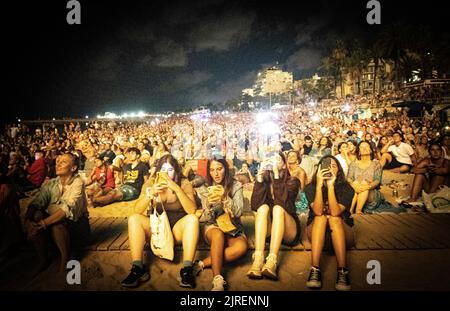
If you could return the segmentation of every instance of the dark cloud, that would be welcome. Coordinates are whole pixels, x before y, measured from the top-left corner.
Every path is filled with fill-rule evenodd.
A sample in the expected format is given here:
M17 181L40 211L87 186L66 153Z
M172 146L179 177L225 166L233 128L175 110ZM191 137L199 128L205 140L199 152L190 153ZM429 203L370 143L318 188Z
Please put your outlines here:
M161 39L154 44L152 53L146 55L141 58L140 62L143 66L148 67L154 66L159 67L167 68L178 67L184 67L188 65L188 59L187 50L180 44L171 39L165 38L166 39Z
M212 74L204 71L199 71L195 70L197 71L179 73L172 79L161 80L159 84L153 89L157 92L162 93L186 91L194 87L198 87L198 86L203 84L212 78Z
M211 50L219 52L227 51L238 46L247 41L251 34L251 30L252 24L255 18L254 14L250 12L244 13L230 11L218 16L216 15L209 15L195 25L189 37L193 46L195 51L199 52L207 50Z
M114 81L118 78L120 73L122 69L119 61L121 54L120 49L109 48L111 49L105 48L101 54L91 62L88 69L88 76L94 80L110 82L108 81Z
M293 71L295 70L300 72L305 71L309 71L317 68L320 64L321 60L323 57L322 50L314 48L301 48L298 50L287 59L286 64L288 70Z
M252 86L255 80L257 75L256 71L251 71L242 73L239 77L227 80L228 81L218 82L214 85L209 87L205 86L194 88L189 92L187 98L189 100L199 104L206 104L210 102L224 102L230 99L237 98L241 96L242 89L247 88Z

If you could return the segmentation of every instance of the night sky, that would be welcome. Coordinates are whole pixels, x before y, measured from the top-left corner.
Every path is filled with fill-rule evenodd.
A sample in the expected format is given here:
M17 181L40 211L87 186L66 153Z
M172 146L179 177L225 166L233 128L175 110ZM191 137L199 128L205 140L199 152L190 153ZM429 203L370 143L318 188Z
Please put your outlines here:
M81 0L81 25L67 25L66 20L66 0L53 1L19 1L2 5L4 38L5 63L9 70L4 76L13 86L6 91L12 95L3 104L3 118L21 117L22 119L93 115L108 111L118 113L129 111L172 111L180 108L225 101L239 96L242 89L251 86L258 71L277 62L282 69L292 71L295 79L310 77L337 38L357 38L363 42L371 41L385 24L397 21L429 25L442 32L450 14L443 6L444 1L382 1L382 25L367 25L366 20L366 1L258 1L181 1L177 2L157 1L107 1Z

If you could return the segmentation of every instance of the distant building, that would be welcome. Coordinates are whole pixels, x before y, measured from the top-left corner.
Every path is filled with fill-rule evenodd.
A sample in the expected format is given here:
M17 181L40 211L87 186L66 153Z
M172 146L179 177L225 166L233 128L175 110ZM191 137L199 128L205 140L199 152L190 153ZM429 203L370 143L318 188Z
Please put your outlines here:
M375 63L372 59L360 75L349 73L345 68L342 70L343 74L343 78L342 85L337 85L336 90L336 96L338 97L350 95L364 95L373 93L375 83L375 92L379 92L385 90L394 90L394 84L393 69L394 65L392 60L381 59L378 61L377 72L375 76ZM340 91L343 87L343 92Z
M258 73L254 84L252 88L242 90L242 99L241 104L248 104L250 108L264 104L284 103L285 104L290 102L290 92L292 91L293 83L293 73L283 71L277 67L273 66L264 70L264 71Z

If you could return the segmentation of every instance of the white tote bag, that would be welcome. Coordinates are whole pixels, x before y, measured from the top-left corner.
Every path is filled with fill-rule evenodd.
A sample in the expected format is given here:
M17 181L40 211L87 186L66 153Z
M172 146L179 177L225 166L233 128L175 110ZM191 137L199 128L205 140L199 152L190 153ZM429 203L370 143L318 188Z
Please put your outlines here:
M163 205L163 210L161 214L158 214L156 206L153 209L153 211L150 216L150 220L151 238L150 243L152 251L155 256L172 261L174 257L174 240L168 217Z

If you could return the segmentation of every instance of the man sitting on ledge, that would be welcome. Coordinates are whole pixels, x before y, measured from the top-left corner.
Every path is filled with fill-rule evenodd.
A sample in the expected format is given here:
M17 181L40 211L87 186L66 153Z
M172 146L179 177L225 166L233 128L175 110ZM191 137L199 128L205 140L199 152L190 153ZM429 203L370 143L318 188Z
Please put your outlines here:
M49 261L49 255L47 250L49 238L54 241L61 254L60 268L60 272L64 272L70 255L70 245L81 245L89 242L90 238L90 229L86 204L86 198L84 185L81 177L77 174L78 168L78 159L74 154L67 153L57 157L56 162L56 177L43 184L35 197L29 205L26 215L25 226L27 233L29 239L33 241L38 255L38 262L35 273L38 273L45 269Z

